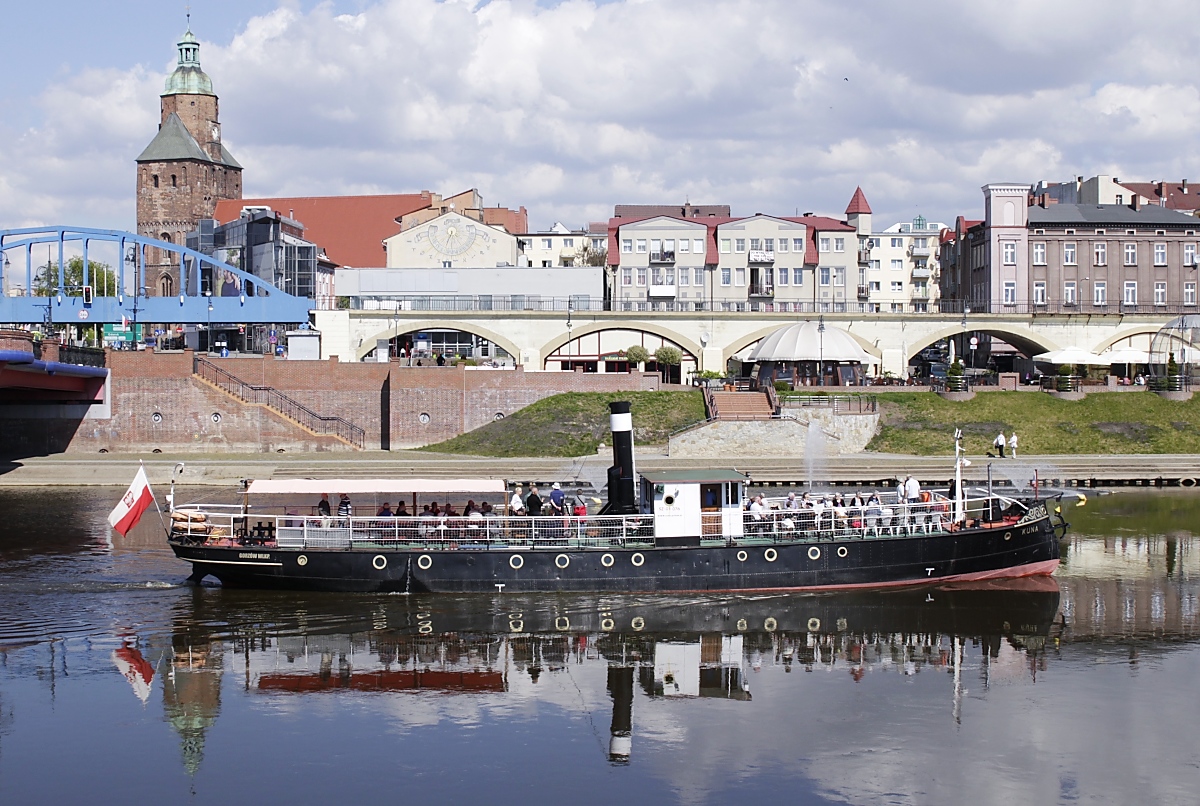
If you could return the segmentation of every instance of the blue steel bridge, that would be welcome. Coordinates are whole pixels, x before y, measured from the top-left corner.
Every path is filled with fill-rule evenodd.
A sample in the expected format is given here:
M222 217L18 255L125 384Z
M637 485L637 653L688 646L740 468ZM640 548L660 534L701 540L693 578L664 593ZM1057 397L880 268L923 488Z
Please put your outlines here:
M0 230L0 324L89 325L128 322L184 324L223 323L254 324L308 323L312 299L291 295L267 281L187 247L123 231L62 226ZM174 267L173 287L179 292L171 296L151 296L146 293L155 283L146 277L147 248L167 256ZM89 250L97 244L112 244L104 249L121 257L108 265L116 280L98 281ZM233 286L241 292L235 296L205 295L217 276L237 278ZM74 256L82 256L82 277L67 278L67 261Z

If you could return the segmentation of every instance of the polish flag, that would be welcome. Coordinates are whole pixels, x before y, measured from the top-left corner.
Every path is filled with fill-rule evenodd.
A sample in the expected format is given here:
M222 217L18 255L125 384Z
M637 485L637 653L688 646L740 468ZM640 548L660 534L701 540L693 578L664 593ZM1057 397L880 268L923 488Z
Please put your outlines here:
M109 516L109 524L124 537L137 523L154 498L143 467L140 466L135 478L122 498Z

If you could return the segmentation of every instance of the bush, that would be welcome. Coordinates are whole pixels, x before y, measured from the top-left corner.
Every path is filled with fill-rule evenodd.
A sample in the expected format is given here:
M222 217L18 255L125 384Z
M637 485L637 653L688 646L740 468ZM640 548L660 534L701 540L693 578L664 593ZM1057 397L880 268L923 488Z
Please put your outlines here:
M1061 377L1069 377L1072 373L1072 365L1061 365L1056 373Z
M773 383L775 391L779 393L784 393L792 391L791 385L788 381L776 380Z
M663 345L655 351L654 356L656 362L661 365L674 366L681 364L682 360L682 351L677 348Z
M947 369L947 377L961 377L964 373L964 369L961 361L957 360ZM886 376L889 373L885 373Z

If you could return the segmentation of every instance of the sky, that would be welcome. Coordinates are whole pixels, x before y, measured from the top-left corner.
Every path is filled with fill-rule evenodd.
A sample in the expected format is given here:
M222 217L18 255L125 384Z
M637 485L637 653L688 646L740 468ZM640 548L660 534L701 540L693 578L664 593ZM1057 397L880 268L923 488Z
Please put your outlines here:
M875 213L876 229L923 214L930 222L982 216L981 185L1109 174L1128 180L1199 179L1200 4L1190 0L929 0L922 2L812 0L192 0L191 25L201 44L200 60L219 94L224 143L244 168L244 194L252 196L481 191L485 204L529 208L531 229L607 219L620 203L723 203L737 215L842 214L857 185L862 187ZM0 51L0 228L51 224L134 229L134 159L156 133L160 93L185 25L185 2L45 0L6 7Z

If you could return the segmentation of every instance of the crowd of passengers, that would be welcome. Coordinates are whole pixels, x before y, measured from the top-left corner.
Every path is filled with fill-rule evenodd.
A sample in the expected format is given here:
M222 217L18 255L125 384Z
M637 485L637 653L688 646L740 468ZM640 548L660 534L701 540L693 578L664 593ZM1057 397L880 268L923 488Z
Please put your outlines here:
M752 533L770 531L773 525L780 525L787 529L810 530L847 530L909 523L914 516L924 522L938 524L949 510L946 497L935 501L929 491L923 491L915 478L909 475L897 483L894 494L875 491L859 491L846 495L840 492L821 494L790 492L786 498L769 502L760 494L748 499L744 505L747 530Z

